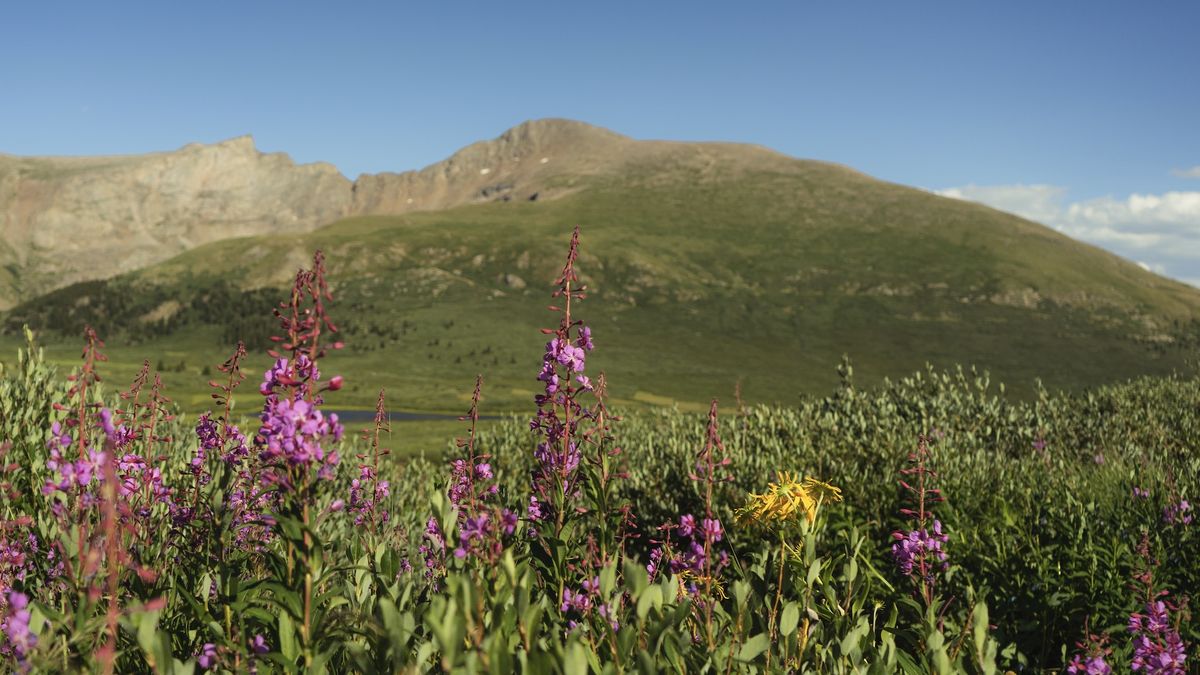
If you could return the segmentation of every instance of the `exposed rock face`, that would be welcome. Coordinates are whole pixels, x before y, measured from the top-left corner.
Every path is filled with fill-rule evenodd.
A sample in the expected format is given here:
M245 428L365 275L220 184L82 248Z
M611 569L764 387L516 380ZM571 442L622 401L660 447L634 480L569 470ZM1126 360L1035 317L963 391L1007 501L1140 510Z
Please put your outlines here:
M436 210L473 203L492 201L531 201L554 198L572 190L568 182L550 180L567 176L585 176L611 169L614 163L628 159L642 143L607 130L580 122L558 119L547 119L526 122L507 131L496 139L475 143L459 151L448 159L417 171L362 175L354 183L354 211L361 215L394 215L413 211Z
M137 156L82 158L25 158L0 155L0 263L7 273L0 275L0 308L11 306L14 302L80 280L102 278L157 262L200 244L231 237L312 229L348 214L351 202L350 182L330 164L295 165L285 153L259 154L249 136L210 145L191 144L176 151Z

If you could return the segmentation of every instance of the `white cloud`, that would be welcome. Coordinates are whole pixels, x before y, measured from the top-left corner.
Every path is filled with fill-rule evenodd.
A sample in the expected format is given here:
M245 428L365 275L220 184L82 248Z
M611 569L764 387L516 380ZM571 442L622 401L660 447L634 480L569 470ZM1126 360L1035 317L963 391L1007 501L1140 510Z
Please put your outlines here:
M1066 194L1067 189L1057 186L1042 184L1024 185L1026 184L982 186L972 184L966 186L933 191L938 195L977 202L1039 222L1053 224L1062 209L1062 201Z
M1171 173L1175 176L1181 178L1191 178L1200 179L1200 164L1192 167L1180 169L1181 168L1173 169Z
M1200 234L1200 192L1170 192L1159 195L1134 194L1123 200L1117 200L1107 197L1069 204L1066 210L1066 216L1069 221L1095 227L1110 227L1128 231L1159 232L1169 231L1195 236Z
M974 185L933 191L943 196L979 202L1051 226L1067 235L1101 246L1139 263L1146 269L1191 283L1200 277L1200 192L1168 192L1160 194L1132 194L1123 199L1105 197L1068 203L1066 187L1041 184L1017 185L980 186Z

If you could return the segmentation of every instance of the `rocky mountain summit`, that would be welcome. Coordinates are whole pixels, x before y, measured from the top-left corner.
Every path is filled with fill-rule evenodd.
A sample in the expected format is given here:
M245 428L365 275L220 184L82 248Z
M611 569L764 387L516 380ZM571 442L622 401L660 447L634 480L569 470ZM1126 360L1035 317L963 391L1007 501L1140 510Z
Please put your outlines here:
M190 144L175 151L133 156L93 157L20 157L0 154L0 309L78 281L105 278L160 262L199 245L235 237L307 231L350 215L391 215L447 208L475 202L549 199L571 191L572 176L597 171L639 143L626 137L582 123L563 120L539 120L516 126L496 139L470 145L448 159L417 171L362 176L352 183L329 163L296 164L284 153L260 153L249 135L210 145Z
M447 159L420 170L400 173L363 174L354 183L354 210L357 215L397 215L413 211L439 210L476 202L550 199L572 191L572 182L580 177L605 173L638 151L644 143L598 127L570 120L548 119L526 122L505 132L495 139L471 144Z

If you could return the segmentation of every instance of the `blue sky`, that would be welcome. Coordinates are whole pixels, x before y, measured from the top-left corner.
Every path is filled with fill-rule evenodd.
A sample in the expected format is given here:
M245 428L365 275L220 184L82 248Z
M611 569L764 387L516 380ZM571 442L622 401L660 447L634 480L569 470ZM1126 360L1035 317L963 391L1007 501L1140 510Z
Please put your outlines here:
M6 5L0 12L0 152L29 155L138 153L251 133L264 151L286 151L299 161L331 161L351 178L362 172L418 168L527 119L553 116L580 119L640 138L757 142L796 156L840 162L885 179L977 200L1028 215L1178 278L1200 281L1200 39L1200 2L1109 2L647 3L307 3L303 2L71 3L49 1Z

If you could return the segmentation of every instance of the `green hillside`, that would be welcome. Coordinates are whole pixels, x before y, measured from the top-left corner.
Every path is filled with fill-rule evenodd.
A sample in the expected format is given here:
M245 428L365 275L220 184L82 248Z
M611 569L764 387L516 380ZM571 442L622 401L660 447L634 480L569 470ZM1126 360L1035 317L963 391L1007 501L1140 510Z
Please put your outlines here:
M627 401L695 405L714 395L729 399L740 380L746 401L793 403L801 393L828 391L837 381L836 367L843 353L850 355L858 381L869 382L935 365L974 364L1025 394L1039 377L1050 387L1072 388L1181 369L1193 352L1194 317L1200 316L1200 291L1143 271L1134 264L1006 213L880 181L836 165L797 160L746 145L635 143L637 151L580 164L543 184L561 196L533 201L526 196L435 211L345 219L308 234L227 240L197 248L159 265L106 281L77 284L15 308L4 317L9 341L27 321L53 342L91 322L107 337L118 377L132 371L144 356L167 367L167 381L185 408L204 404L202 368L217 363L238 336L261 351L272 326L268 309L314 249L325 250L347 349L326 362L350 381L344 400L367 407L381 385L399 409L458 410L476 371L484 375L489 409L524 409L535 388L548 294L573 225L582 226L581 270L593 293L578 311L596 333L595 366L608 372L614 396ZM74 341L51 348L54 358L73 359Z

